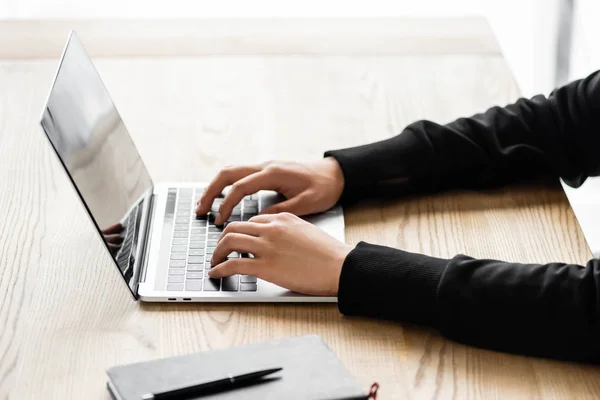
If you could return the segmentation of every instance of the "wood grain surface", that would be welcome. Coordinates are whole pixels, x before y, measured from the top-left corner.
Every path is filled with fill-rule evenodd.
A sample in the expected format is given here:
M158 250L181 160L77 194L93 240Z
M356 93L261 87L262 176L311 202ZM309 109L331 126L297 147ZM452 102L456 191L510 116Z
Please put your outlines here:
M600 368L491 352L450 342L428 329L382 321L342 317L334 305L143 304L133 301L93 228L37 123L57 64L58 53L54 59L4 59L0 64L0 207L4 216L0 221L0 399L107 399L105 369L114 365L308 333L319 333L366 389L374 381L381 383L381 399L593 399L600 393ZM198 55L194 48L189 55L129 58L104 56L96 64L154 180L207 180L226 164L263 161L267 159L310 160L321 157L324 150L374 141L396 134L408 123L425 118L443 122L515 100L519 95L508 67L498 52L449 54L445 52L377 54L258 54ZM584 263L590 256L580 230L558 182L505 188L482 193L460 192L365 204L346 210L347 242L367 241L443 257L458 253L527 262L564 261ZM493 40L488 29L482 29L483 41ZM403 39L390 34L387 42ZM440 37L453 36L440 30ZM9 29L0 22L0 31Z

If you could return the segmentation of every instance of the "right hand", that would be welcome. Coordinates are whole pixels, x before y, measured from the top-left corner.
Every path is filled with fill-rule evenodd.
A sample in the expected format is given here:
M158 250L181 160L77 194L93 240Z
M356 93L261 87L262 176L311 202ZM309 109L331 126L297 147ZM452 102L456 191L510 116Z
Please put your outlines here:
M272 190L276 191L285 197L285 201L273 205L261 211L261 214L270 214L286 212L301 216L326 211L337 203L344 189L344 179L342 171L337 161L332 156L312 163L280 162L271 161L255 166L247 166L229 167L221 170L209 185L200 200L196 212L197 216L207 214L210 210L215 198L221 194L225 187L232 185L231 189L221 203L215 222L218 226L224 224L230 216L233 209L245 196L253 194L261 190Z

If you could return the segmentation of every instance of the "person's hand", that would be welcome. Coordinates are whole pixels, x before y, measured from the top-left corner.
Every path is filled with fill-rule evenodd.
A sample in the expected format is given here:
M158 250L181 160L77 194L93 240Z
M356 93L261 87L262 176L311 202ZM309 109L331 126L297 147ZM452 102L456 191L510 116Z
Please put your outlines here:
M122 232L124 228L119 222L107 228L102 230L102 234L109 249L111 254L115 255L121 247L123 241Z
M213 268L208 271L211 278L220 278L236 274L252 275L293 291L310 295L337 296L340 274L345 259L352 247L335 239L317 227L289 213L261 215L251 218L248 222L232 222L227 225L220 238L211 261ZM237 258L227 259L228 255L233 252L253 254L254 258Z
M340 166L334 158L330 157L311 163L281 162L269 162L255 166L247 166L231 167L221 170L209 185L200 200L196 212L197 216L207 214L210 210L215 198L221 194L225 187L232 185L231 191L227 194L221 204L215 221L217 225L222 225L230 216L233 209L245 196L253 194L261 190L274 190L284 196L286 200L262 210L260 214L269 214L283 212L288 212L298 215L306 215L326 211L337 203L343 191L344 185L344 179Z

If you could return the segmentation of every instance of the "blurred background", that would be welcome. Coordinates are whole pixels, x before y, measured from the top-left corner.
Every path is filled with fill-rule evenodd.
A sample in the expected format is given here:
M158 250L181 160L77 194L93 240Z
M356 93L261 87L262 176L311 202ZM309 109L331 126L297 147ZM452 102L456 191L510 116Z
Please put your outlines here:
M478 15L487 18L517 81L523 95L528 97L540 93L548 94L554 87L570 80L587 75L600 66L600 47L593 45L593 38L600 37L600 27L596 20L600 13L600 2L596 0L374 0L365 1L347 0L310 0L296 1L274 0L171 0L167 1L147 0L104 0L100 1L80 0L0 0L0 19L117 19L242 18L261 18L268 17L283 18L314 17L343 18L378 17L390 18L405 17L443 17Z

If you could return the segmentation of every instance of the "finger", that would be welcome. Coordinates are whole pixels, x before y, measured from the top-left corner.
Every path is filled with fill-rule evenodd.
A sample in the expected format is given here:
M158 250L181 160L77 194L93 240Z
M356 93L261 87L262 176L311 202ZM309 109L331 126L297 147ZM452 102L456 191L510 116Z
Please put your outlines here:
M208 213L216 197L219 196L226 187L245 177L261 170L262 166L242 166L238 167L226 168L220 171L207 187L200 200L196 212L197 215L203 215Z
M265 170L260 172L252 174L234 183L230 191L221 203L218 215L215 221L216 224L223 224L229 217L234 207L241 202L244 197L255 193L264 189L276 189L278 185L272 173Z
M260 240L253 236L237 233L231 233L222 237L219 242L218 242L213 254L211 261L211 265L216 265L226 260L228 255L233 252L244 253L251 253L255 255L262 253L261 251L262 247Z
M220 241L222 239L228 234L232 233L236 233L259 237L263 231L264 227L262 224L260 224L249 222L229 222L226 226L218 240Z
M260 215L269 214L276 214L284 212L288 212L297 215L305 215L311 213L311 211L308 207L309 201L311 196L308 194L301 194L296 196L282 202L274 204L264 209L259 213Z
M120 233L123 229L123 228L122 224L118 223L117 223L103 230L102 231L103 234L109 234Z
M111 251L111 252L116 251L122 246L108 242L106 243L108 247Z
M262 214L253 217L248 220L248 222L250 222L260 224L264 224L272 222L275 218L275 214Z
M109 243L119 244L123 242L123 239L120 234L111 234L107 235L104 235L105 240Z
M250 275L257 275L261 263L258 260L250 258L238 258L228 260L210 269L208 273L209 277L214 278L221 278L237 274Z

